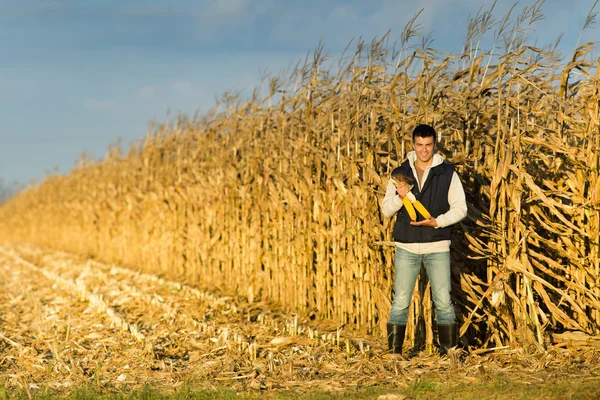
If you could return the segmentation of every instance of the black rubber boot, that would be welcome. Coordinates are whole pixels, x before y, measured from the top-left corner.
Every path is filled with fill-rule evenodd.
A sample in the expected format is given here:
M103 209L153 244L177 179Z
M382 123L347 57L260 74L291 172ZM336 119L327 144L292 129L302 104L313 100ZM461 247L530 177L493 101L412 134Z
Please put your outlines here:
M438 330L440 349L440 355L446 355L449 349L457 345L457 324L452 324L450 325L438 325Z
M405 335L406 325L402 325L387 323L388 344L388 348L392 354L402 354L402 347Z

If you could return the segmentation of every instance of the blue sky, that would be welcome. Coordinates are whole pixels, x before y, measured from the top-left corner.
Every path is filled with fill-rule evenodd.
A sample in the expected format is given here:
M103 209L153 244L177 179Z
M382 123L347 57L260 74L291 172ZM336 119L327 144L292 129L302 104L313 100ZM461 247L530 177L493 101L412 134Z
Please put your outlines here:
M419 21L425 32L432 32L435 49L455 52L461 50L469 15L474 15L480 7L488 8L494 1L476 0L182 0L0 0L0 178L4 183L41 181L51 172L68 173L83 151L101 159L110 144L120 140L125 147L145 134L149 121L164 121L178 113L204 113L213 107L216 97L228 90L250 92L259 82L261 71L279 72L314 49L322 37L329 54L338 55L350 40L361 36L369 41L391 29L391 38L398 41L404 24L423 7ZM572 50L593 0L547 0L542 8L547 18L536 24L539 44L548 44L564 33L562 48L567 54ZM498 0L496 18L500 19L514 2ZM583 42L600 38L598 27L584 32ZM532 1L517 5L518 10Z

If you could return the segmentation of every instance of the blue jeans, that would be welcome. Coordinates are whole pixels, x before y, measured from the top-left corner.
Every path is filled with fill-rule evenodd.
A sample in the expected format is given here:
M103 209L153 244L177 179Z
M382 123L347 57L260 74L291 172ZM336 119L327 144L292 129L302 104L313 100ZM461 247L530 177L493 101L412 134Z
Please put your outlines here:
M450 296L451 286L450 252L443 252L418 255L396 247L395 260L396 271L394 289L395 294L390 313L390 323L395 324L406 325L408 317L408 311L417 277L423 264L430 282L432 296L435 307L436 320L438 324L455 324L455 313Z

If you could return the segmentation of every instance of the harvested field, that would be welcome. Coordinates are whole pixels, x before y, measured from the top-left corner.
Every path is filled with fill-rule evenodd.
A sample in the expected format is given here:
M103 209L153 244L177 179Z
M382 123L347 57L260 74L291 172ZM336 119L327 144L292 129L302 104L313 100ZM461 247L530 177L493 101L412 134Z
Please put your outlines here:
M524 348L478 349L461 349L444 358L423 351L411 359L391 358L385 351L383 339L356 332L349 327L318 319L314 314L299 315L256 299L230 297L165 280L159 277L101 263L75 255L25 246L5 246L0 248L0 384L9 389L24 389L31 393L43 390L67 392L77 387L94 387L100 390L133 390L146 386L171 390L183 387L218 387L226 385L237 390L287 389L301 392L310 391L341 392L388 383L405 386L418 382L426 376L436 376L437 381L455 385L486 382L496 376L510 377L510 381L535 384L573 377L600 382L600 338L571 333L556 335L544 353L529 353Z

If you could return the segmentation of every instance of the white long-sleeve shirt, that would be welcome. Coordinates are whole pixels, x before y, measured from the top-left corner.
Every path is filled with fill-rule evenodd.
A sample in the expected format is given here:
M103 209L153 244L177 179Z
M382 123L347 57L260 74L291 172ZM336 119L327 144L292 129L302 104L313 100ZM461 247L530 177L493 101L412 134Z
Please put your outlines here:
M448 201L450 208L447 212L436 217L437 228L443 228L457 223L466 217L467 213L467 208L465 194L458 174L454 171L451 181L448 194ZM396 246L410 252L417 254L426 254L440 252L449 251L451 242L450 240L445 240L436 242L422 243L404 243L396 242ZM402 200L396 190L396 184L391 180L387 184L386 194L381 205L383 214L389 218L393 217L403 206ZM434 154L432 164L425 169L421 181L417 183L420 190L423 184L427 179L430 169L443 163L443 157L438 154ZM407 156L410 166L413 171L414 176L418 176L414 164L416 157L415 151L410 151Z

